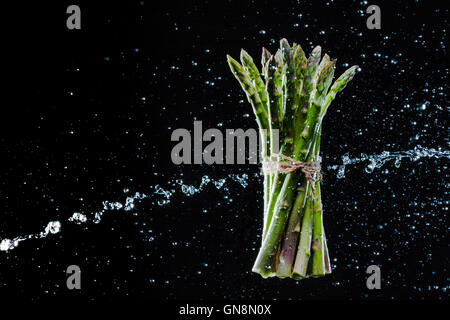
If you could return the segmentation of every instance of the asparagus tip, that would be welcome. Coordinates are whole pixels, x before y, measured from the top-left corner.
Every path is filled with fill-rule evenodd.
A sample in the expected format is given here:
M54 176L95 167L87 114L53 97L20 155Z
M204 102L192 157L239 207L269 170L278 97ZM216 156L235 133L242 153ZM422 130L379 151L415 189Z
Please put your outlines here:
M289 43L287 39L284 38L280 40L280 48L287 50L291 48L290 47Z
M264 47L262 49L262 54L268 57L272 56L271 55L270 51L268 50Z
M319 45L315 47L312 52L312 55L316 55L314 54L320 55L321 51L321 49L322 49L320 45Z

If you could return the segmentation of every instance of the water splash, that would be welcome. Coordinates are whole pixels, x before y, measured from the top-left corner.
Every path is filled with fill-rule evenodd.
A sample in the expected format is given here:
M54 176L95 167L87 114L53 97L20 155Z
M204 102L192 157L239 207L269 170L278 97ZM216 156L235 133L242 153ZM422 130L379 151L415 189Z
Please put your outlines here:
M360 158L350 158L348 152L342 156L342 165L336 165L328 166L328 170L337 170L337 178L340 179L345 178L345 169L347 165L350 165L363 162L369 162L365 169L365 173L372 173L375 168L381 168L386 163L390 161L394 161L395 168L399 168L401 165L402 159L408 159L415 162L421 158L445 158L450 159L450 150L445 150L422 147L421 145L417 145L413 150L401 151L394 152L384 151L380 154L372 155L361 154Z
M0 245L0 251L7 251L13 249L18 246L20 242L30 239L38 239L47 237L50 234L55 234L60 232L61 228L61 223L58 221L50 221L46 226L42 232L35 234L31 234L29 235L16 237L12 239L8 239L6 238L1 240Z
M137 192L133 195L127 196L123 202L115 201L102 201L103 208L100 211L88 213L74 212L69 218L59 221L50 221L46 226L42 232L13 238L9 239L0 237L0 251L8 251L15 248L23 241L30 239L37 239L44 238L51 234L55 234L60 232L63 223L81 224L89 222L96 224L100 223L103 215L108 212L121 210L126 211L133 211L138 201L145 199L150 199L154 200L153 204L160 206L164 206L170 203L171 197L178 191L174 189L169 190L163 188L158 184L149 188L152 192L148 194ZM202 178L200 185L197 187L190 185L184 184L181 179L169 180L168 185L174 186L179 185L181 191L184 195L189 197L204 190L207 185L212 183L216 189L220 189L224 188L225 183L229 180L237 182L244 188L248 185L248 174L231 174L224 178L214 180L205 175ZM122 191L126 194L129 194L129 189L126 188Z

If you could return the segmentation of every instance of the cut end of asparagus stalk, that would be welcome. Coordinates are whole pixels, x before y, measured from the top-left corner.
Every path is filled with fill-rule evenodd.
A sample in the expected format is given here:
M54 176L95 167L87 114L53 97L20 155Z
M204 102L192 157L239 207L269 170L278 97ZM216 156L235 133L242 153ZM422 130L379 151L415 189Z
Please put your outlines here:
M275 277L276 275L276 273L272 271L272 267L270 266L269 266L266 268L261 268L260 266L254 265L252 269L252 272L256 273L265 278Z

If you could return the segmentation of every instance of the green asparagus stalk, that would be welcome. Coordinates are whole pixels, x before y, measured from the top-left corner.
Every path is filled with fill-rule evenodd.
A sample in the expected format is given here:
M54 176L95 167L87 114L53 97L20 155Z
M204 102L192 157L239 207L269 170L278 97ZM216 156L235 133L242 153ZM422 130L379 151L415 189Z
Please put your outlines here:
M234 59L231 56L227 55L228 62L231 70L234 75L241 85L242 89L246 94L247 98L253 109L259 129L263 129L268 127L268 115L267 106L263 102L260 96L259 91L260 89L255 86L256 82L251 78L255 74L250 74L247 69L246 69Z
M329 255L328 250L327 241L326 236L324 231L324 244L325 250L325 274L330 274L331 272L331 267Z
M317 198L312 201L314 201L313 220L313 231L312 258L312 262L311 275L316 277L325 275L326 271L325 256L325 241L324 237L323 216L323 210L321 196L320 181L317 181L315 187L317 195ZM315 146L315 161L319 161L320 156L321 126L319 129Z
M279 68L275 59L266 49L263 49L262 61L264 73L266 81L266 91L271 99L268 99L268 115L269 119L268 123L271 137L274 137L274 130L280 130L281 128L280 122L281 116L280 112L283 98L282 89L281 69ZM278 176L273 173L269 174L268 184L266 187L268 191L268 196L265 202L264 211L264 219L262 241L264 239L271 215L269 217L269 212L272 212L273 208L271 210L271 202L274 194L273 187L278 181ZM274 152L279 150L274 150L276 141L274 139L270 139L269 148L269 156Z
M291 276L294 261L296 254L298 239L301 228L301 219L302 219L305 207L306 196L309 190L309 184L306 178L304 178L302 184L298 189L298 193L293 206L289 219L288 224L282 244L277 267L276 273L278 277L283 278Z
M310 190L307 195L307 200L305 208L305 212L303 216L301 229L300 236L300 240L297 252L297 256L295 260L295 264L293 270L292 277L295 279L302 279L306 277L307 272L311 246L312 226L312 198Z
M325 275L325 259L324 242L323 231L322 208L322 204L320 196L320 185L318 182L316 186L316 191L318 195L318 199L313 201L313 231L312 238L313 236L312 249L312 265L311 276L321 276Z
M269 121L267 101L268 97L265 85L260 76L257 68L253 62L253 59L243 50L241 50L241 59L242 65L230 56L228 54L227 57L228 63L232 72L241 85L242 89L246 94L248 100L252 106L253 111L255 115L259 131L260 139L262 143L261 154L262 159L267 159L268 155L267 140L270 136L270 132L267 134L267 128L269 128ZM266 212L268 203L270 188L270 179L266 173L264 179L263 194L264 192L264 219L266 219Z

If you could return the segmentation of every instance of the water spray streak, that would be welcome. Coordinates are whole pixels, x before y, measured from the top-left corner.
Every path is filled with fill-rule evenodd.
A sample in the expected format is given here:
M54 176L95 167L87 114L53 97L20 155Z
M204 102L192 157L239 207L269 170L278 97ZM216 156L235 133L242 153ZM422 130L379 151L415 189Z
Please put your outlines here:
M406 158L412 161L416 161L422 158L445 158L450 159L450 150L445 150L430 148L426 148L419 145L414 148L414 149L406 151L400 151L394 152L384 151L380 154L376 155L369 155L363 154L358 158L350 158L348 152L342 156L342 165L336 165L328 166L328 170L338 170L337 177L339 179L345 178L345 166L368 161L369 163L365 169L366 173L372 173L375 168L380 168L387 162L393 160L396 168L400 167L402 159Z
M187 185L180 179L169 181L168 185L172 187L170 190L162 187L158 184L150 187L151 193L147 194L137 192L133 195L127 196L123 202L113 201L102 201L103 209L96 212L85 214L78 212L73 213L71 217L61 221L51 221L45 226L44 231L39 233L16 237L11 239L5 238L0 238L0 251L7 251L16 248L20 242L30 239L39 239L44 238L51 234L56 234L60 232L63 223L81 224L91 222L96 224L100 223L103 215L108 212L121 210L126 211L131 211L135 209L136 201L144 199L151 199L155 205L164 206L171 202L171 197L178 191L175 189L178 185L183 194L188 197L192 196L203 191L207 185L211 184L217 189L228 189L225 185L228 179L229 180L239 183L243 188L247 188L249 175L245 174L230 174L226 177L221 179L212 179L207 176L203 176L199 186ZM412 161L416 161L421 158L445 158L450 159L450 151L431 148L427 148L418 145L413 150L392 152L385 151L377 155L369 155L363 154L358 158L350 158L348 154L342 155L342 165L336 165L328 166L328 170L337 170L337 179L345 178L345 169L347 165L351 165L363 162L369 162L365 170L368 173L372 173L375 168L380 168L387 162L393 160L396 168L400 167L402 159L406 158ZM124 193L126 194L130 191L124 188ZM231 198L227 197L228 201L232 202Z
M163 188L159 184L150 187L151 193L148 194L137 192L133 195L127 196L123 202L113 201L102 201L103 208L99 211L86 214L76 212L70 217L61 221L50 221L46 226L43 231L39 233L16 237L11 239L5 238L0 238L0 251L7 251L16 248L20 242L30 239L39 239L44 238L51 234L56 234L60 232L63 223L80 224L90 222L96 224L100 223L103 215L108 212L121 210L126 211L131 211L135 209L136 201L144 199L153 199L155 204L159 206L164 206L170 203L170 199L176 191L175 189L168 190ZM174 186L179 185L182 192L185 196L191 196L202 191L208 184L212 183L216 189L220 189L224 187L225 183L229 180L237 182L244 188L248 185L248 174L231 174L225 178L214 180L205 175L203 176L199 187L184 184L181 179L177 179L167 184ZM130 190L124 188L124 193L127 194Z

